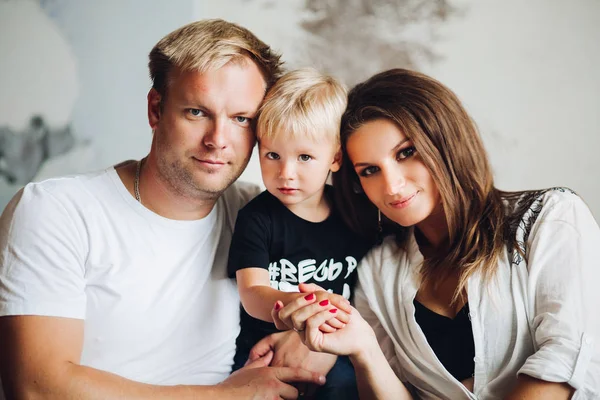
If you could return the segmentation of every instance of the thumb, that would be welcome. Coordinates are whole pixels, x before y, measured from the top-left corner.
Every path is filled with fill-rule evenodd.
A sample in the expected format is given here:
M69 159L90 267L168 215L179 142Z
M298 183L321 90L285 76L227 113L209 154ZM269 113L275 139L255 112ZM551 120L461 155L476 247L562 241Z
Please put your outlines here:
M248 360L246 364L248 364L260 358L265 356L270 351L274 350L272 345L274 345L272 335L268 335L255 344L250 351L249 354Z
M306 283L302 283L298 285L298 287L301 293L311 293L317 291L325 291L325 289L313 283L308 284Z
M265 367L269 366L269 365L272 360L274 355L273 351L268 351L266 354L257 359L253 361L248 360L244 368L248 368L248 369Z

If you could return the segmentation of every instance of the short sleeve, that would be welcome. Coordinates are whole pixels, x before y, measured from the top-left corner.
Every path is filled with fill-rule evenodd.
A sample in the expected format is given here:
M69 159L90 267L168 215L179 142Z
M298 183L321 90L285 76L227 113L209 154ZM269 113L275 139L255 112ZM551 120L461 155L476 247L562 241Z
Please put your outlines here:
M600 230L587 206L578 196L570 194L557 194L542 210L529 236L527 296L536 351L526 361L518 373L527 375L550 382L565 382L577 389L593 387L597 391L600 384L600 354L598 350L600 291L598 287L600 280Z
M65 317L81 319L85 318L86 303L85 286L85 241L74 223L73 217L57 199L39 185L29 184L16 195L5 209L0 220L0 316L15 315L35 315Z
M267 216L260 212L243 209L238 215L235 226L229 253L228 266L228 275L233 278L238 270L246 268L256 267L268 269L269 259L269 242L270 230Z

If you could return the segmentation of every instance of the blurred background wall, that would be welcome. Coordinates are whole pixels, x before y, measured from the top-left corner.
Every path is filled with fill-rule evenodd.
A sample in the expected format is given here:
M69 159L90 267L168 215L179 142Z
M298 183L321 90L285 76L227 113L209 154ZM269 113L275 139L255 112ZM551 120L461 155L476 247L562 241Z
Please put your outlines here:
M151 134L146 121L146 95L150 85L147 70L147 53L164 34L195 19L220 17L244 25L283 54L289 68L312 65L338 77L350 86L381 70L397 66L418 69L442 81L458 94L479 126L495 171L497 186L503 189L522 189L567 185L582 195L598 219L600 214L600 107L600 0L502 0L285 0L121 0L87 1L69 0L0 0L0 210L18 189L28 181L104 168L123 160L143 157L149 149ZM254 158L242 178L260 183L258 163Z

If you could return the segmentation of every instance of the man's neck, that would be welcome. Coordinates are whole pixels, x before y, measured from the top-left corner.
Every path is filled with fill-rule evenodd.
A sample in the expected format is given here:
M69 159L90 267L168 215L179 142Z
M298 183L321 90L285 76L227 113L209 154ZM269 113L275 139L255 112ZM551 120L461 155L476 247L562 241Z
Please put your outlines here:
M161 176L153 159L150 157L144 160L140 173L139 186L140 201L142 205L162 217L174 220L196 220L204 218L210 213L218 198L202 198L199 196L193 196L178 190L165 179ZM135 198L134 185L136 175L136 171L138 162L134 162L121 165L116 167L116 170L123 183L133 197Z

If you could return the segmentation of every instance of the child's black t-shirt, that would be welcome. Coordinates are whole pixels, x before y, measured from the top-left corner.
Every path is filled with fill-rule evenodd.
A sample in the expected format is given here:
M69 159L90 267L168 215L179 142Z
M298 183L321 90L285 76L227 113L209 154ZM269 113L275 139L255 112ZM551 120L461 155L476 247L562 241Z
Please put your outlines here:
M230 277L234 277L237 270L252 267L268 269L271 287L279 290L297 292L297 285L302 282L313 283L350 299L356 280L356 268L358 263L370 248L370 244L346 227L333 204L333 188L328 185L325 189L325 194L332 205L329 217L323 221L316 223L304 220L290 211L275 197L267 191L263 192L244 207L238 214L229 254L228 271ZM267 335L278 331L273 324L253 318L241 307L241 331L237 347L250 347Z

